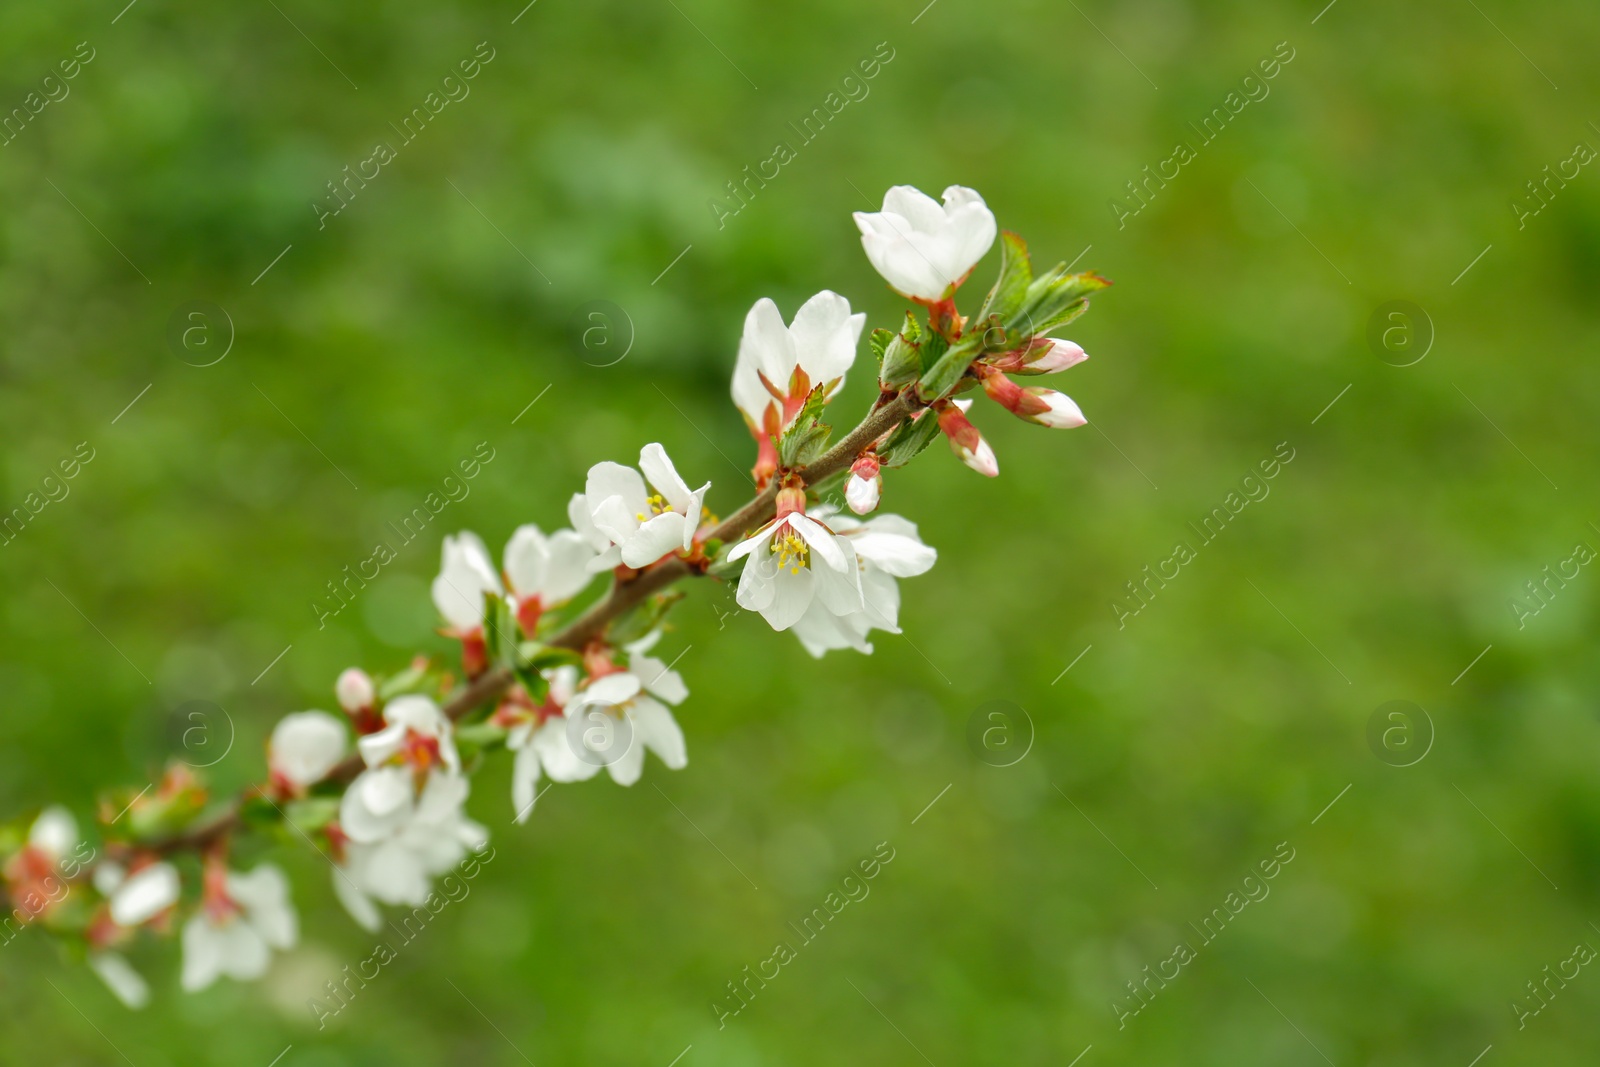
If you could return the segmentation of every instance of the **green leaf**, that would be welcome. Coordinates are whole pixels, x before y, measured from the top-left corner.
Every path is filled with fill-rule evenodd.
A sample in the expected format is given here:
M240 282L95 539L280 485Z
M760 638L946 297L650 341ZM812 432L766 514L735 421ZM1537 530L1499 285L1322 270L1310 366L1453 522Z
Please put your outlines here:
M880 385L887 390L899 390L920 378L923 368L923 356L916 341L920 333L916 318L907 311L905 330L899 335L891 335L880 357ZM888 330L874 332L889 334Z
M581 666L582 658L580 654L568 649L545 645L531 641L523 641L519 647L520 665L539 670L547 670L566 665Z
M1007 327L1034 336L1043 335L1081 314L1086 296L1109 286L1110 282L1093 273L1068 274L1063 263L1037 279L1029 287L1021 307L1007 321Z
M1000 275L975 319L980 322L985 322L997 314L1002 322L1010 319L1022 305L1033 277L1030 258L1025 240L1015 233L1002 231L1002 257Z
M496 667L511 667L515 665L518 648L518 626L509 602L506 598L491 593L486 595L483 627L488 661Z
M322 829L337 817L340 809L340 799L335 797L308 797L287 803L284 813L290 823L296 828L309 834Z
M805 404L779 442L779 461L786 466L805 466L821 456L826 450L832 428L820 420L825 405L824 386L819 386L811 391Z
M426 663L410 665L405 669L381 681L376 689L381 700L386 702L398 696L414 692L419 692L426 688L428 667Z
M514 668L515 675L531 700L537 704L543 702L549 691L549 683L540 670L530 665L519 665Z
M893 332L884 328L875 328L869 336L869 347L881 366L883 362L886 350L894 336Z
M886 443L877 450L881 465L887 467L902 467L929 445L939 434L937 417L929 410L913 421L903 423L895 430Z
M982 334L969 334L940 355L923 376L918 387L919 394L926 403L948 395L954 389L978 354L982 343ZM930 338L927 347L932 348L933 338Z

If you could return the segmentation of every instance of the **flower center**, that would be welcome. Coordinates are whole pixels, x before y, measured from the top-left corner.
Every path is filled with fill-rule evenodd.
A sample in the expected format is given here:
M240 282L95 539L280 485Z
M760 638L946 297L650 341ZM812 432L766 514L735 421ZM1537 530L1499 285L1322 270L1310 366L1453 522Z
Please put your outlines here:
M419 775L425 774L432 766L443 762L438 738L422 734L414 730L408 730L400 755L402 761L411 765Z
M797 574L801 568L809 566L809 548L805 541L792 529L786 529L782 535L774 538L773 547L778 557L779 570L787 566L791 572Z
M660 514L673 512L673 507L659 494L650 496L647 500L649 511L648 515L642 512L636 514L636 519L641 522Z

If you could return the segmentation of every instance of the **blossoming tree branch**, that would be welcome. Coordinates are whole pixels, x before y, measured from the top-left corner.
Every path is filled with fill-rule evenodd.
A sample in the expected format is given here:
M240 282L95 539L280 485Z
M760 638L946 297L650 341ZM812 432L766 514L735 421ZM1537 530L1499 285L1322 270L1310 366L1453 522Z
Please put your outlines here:
M881 211L854 215L868 259L891 287L918 306L897 329L874 329L867 342L878 363L878 397L855 428L837 433L830 402L857 358L865 317L834 291L819 292L786 319L773 300L759 299L746 316L730 390L755 442L755 496L721 520L705 506L710 482L692 489L659 443L644 445L636 466L599 462L566 508L571 527L548 533L533 523L514 530L497 565L481 539L469 531L446 537L432 593L447 636L460 644L460 668L421 657L388 677L347 669L333 686L342 716L315 709L287 714L270 734L264 780L232 799L213 800L194 768L175 762L152 789L114 791L99 800L96 847L84 839L70 811L57 806L0 828L0 855L10 923L43 928L91 967L130 1007L145 1004L150 991L127 951L143 940L179 934L182 988L199 991L219 978L254 979L298 939L298 919L282 869L255 858L274 845L317 848L331 863L333 891L358 925L376 931L383 906L422 906L435 880L488 841L487 830L466 815L470 775L502 750L512 759L511 813L518 823L529 817L543 788L606 774L620 786L638 782L651 752L669 769L687 765L686 743L672 710L689 696L683 678L655 652L678 580L698 575L737 582L737 603L796 636L814 657L839 648L871 653L870 631L898 632L899 580L924 574L937 558L910 520L878 511L886 471L902 467L942 435L961 462L987 477L998 475L997 457L969 416L977 390L1016 417L1054 429L1084 425L1079 407L1063 393L1017 381L1066 370L1087 358L1081 347L1052 334L1081 313L1106 280L1060 266L1035 275L1023 239L1002 233L998 279L984 296L958 309L965 281L998 238L995 217L975 190L953 185L938 202L911 187L889 189ZM573 606L599 575L610 575L610 587L579 612Z

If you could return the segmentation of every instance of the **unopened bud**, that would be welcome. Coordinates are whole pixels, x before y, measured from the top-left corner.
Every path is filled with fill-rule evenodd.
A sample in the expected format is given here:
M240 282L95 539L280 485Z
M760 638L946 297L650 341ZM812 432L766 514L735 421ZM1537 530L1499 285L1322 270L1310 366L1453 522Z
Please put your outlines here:
M341 707L348 713L353 715L361 711L371 708L376 698L375 688L371 678L365 671L353 667L342 672L336 683L336 696Z
M949 438L952 450L964 463L979 473L989 477L998 476L997 459L992 449L963 412L970 405L970 401L956 401L942 404L938 410L939 429Z
M845 489L845 498L852 511L860 515L865 515L876 509L880 499L882 482L878 457L872 451L860 455L851 468L851 475Z
M984 390L989 397L1023 420L1053 428L1073 428L1086 424L1086 419L1074 401L1060 392L1038 387L1020 387L1001 372L991 366L980 371Z
M1046 338L1043 346L1034 346L1024 356L1025 367L1018 373L1031 374L1054 373L1068 368L1087 359L1087 355L1081 347L1074 342L1053 338Z

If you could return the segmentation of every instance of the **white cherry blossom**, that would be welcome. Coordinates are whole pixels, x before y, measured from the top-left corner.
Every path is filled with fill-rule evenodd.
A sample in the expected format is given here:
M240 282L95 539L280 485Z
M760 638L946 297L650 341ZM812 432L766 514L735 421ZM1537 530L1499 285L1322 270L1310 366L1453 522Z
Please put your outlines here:
M276 726L270 738L268 759L270 774L277 780L300 792L323 779L344 758L347 748L347 728L341 720L323 711L311 710L286 715Z
M413 818L419 805L418 780L425 779L423 790L436 778L458 776L461 769L450 722L432 700L419 695L405 695L392 700L384 709L384 729L361 738L357 746L368 769L351 782L341 801L339 822L343 832L356 842L377 842L399 831Z
M561 776L570 772L583 780L594 775L602 764L616 784L631 786L642 776L646 750L654 752L670 769L682 769L687 763L685 738L667 705L680 703L688 694L680 676L660 661L641 652L634 653L629 669L595 678L567 704L562 742L566 746L574 737L586 752L571 754L571 763L557 762L554 767L543 751L540 756L554 781L570 780Z
M863 605L859 571L852 547L819 522L798 510L788 511L780 503L780 517L766 524L726 555L729 562L748 557L735 597L742 608L758 611L776 631L795 625L815 601L832 614L845 615L861 610Z
M880 463L875 453L869 451L862 454L853 464L844 492L846 501L851 510L859 515L868 514L877 508L881 497L882 481Z
M485 610L485 595L504 596L504 591L483 541L473 532L463 531L443 539L441 570L432 585L432 595L436 606L457 636L465 636L482 627Z
M574 499L573 508L587 514L587 522L574 521L581 536L590 537L586 530L604 536L607 545L588 565L591 571L609 570L620 564L639 569L670 553L690 550L700 522L703 500L711 482L693 491L678 473L661 444L652 443L641 449L639 470L612 462L602 462L589 470L584 494ZM645 478L656 491L654 496L646 491Z
M950 186L943 192L943 206L911 186L894 186L886 192L882 211L874 213L857 212L853 215L862 234L862 244L873 266L894 289L908 297L929 302L941 300L952 286L959 284L991 247L998 233L995 219L978 192L961 186Z
M80 841L76 821L69 810L59 804L43 809L30 826L28 837L28 845L42 853L54 864L58 864L76 848Z
M545 706L539 708L510 706L497 712L496 720L508 726L506 745L514 754L512 773L512 796L514 819L519 824L526 821L535 806L541 774L547 771L555 781L575 781L593 774L573 752L567 739L562 711L575 695L578 679L577 668L563 665L546 674L549 690Z
M536 603L540 611L565 603L583 589L594 576L586 566L598 553L583 536L574 530L559 530L547 536L536 524L526 524L517 528L506 547L504 555L505 573L519 606Z
M868 654L873 650L866 638L871 628L899 634L898 615L900 600L897 579L917 576L929 570L937 559L937 551L921 541L915 524L897 515L879 515L864 521L819 510L818 515L832 525L840 539L852 547L860 570L863 605L860 611L840 616L815 603L792 629L812 656L820 657L828 650L849 647Z
M116 865L108 862L97 865L95 873L95 885L109 900L109 913L113 922L124 927L138 926L156 917L174 905L179 900L180 884L178 872L171 864L161 861L145 866L129 875Z
M1010 380L1000 369L980 365L976 368L987 395L1019 418L1051 428L1073 428L1085 425L1087 421L1077 404L1069 397L1057 391L1039 387L1023 387Z
M270 864L262 864L248 872L225 871L215 876L208 872L208 886L200 911L187 921L182 930L183 958L181 984L189 993L206 988L222 975L245 981L259 977L268 969L272 949L286 950L294 946L298 935L298 918L289 900L288 881L280 869Z
M770 298L759 299L747 314L732 381L732 396L757 440L762 442L785 427L803 405L811 390L822 385L830 395L839 385L853 363L866 317L864 313L851 314L849 300L826 289L805 301L787 327L776 304Z
M469 793L469 782L460 775L432 774L421 793L385 835L369 841L351 840L344 845L344 862L335 869L333 883L336 894L358 924L376 930L380 919L373 900L388 904L419 906L426 899L433 879L457 865L470 849L480 848L489 841L486 829L466 816L463 808Z

